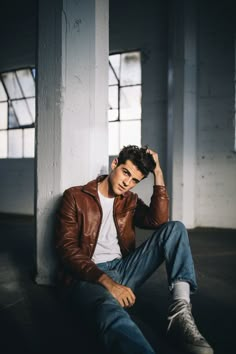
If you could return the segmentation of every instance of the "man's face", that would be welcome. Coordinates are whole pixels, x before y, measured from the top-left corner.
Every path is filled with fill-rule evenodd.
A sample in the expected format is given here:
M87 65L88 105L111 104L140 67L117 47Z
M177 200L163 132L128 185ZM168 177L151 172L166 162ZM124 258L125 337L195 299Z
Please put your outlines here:
M130 190L131 189L144 178L144 176L140 170L129 160L128 160L123 164L119 164L121 165L117 166L118 160L114 159L111 165L112 170L109 176L109 182L110 192L115 195L115 196L120 195Z

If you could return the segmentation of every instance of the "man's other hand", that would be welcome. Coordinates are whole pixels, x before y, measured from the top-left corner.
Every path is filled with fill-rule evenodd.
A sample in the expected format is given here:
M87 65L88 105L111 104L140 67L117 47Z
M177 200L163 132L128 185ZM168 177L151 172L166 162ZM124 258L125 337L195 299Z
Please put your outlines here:
M108 275L104 274L99 278L98 282L106 288L119 303L121 306L125 308L133 306L135 302L136 298L133 292L130 288L123 285L117 283L111 279Z

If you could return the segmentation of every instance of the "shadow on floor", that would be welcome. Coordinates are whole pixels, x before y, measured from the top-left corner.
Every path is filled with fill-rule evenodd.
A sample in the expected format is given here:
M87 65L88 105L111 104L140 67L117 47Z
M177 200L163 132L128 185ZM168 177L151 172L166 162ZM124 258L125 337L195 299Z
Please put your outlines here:
M95 354L105 354L99 347L97 340L90 335L80 324L80 320L64 306L55 288L36 285L33 279L35 264L35 252L34 223L32 218L12 217L0 217L0 233L1 237L0 260L0 312L1 354L21 353L28 354L60 354L64 353ZM201 331L215 349L215 354L235 354L234 343L236 307L236 295L235 272L236 266L236 230L204 229L199 228L189 232L191 245L195 262L199 288L198 292L192 298L194 316ZM175 348L169 347L165 340L166 318L169 297L164 265L136 292L137 301L130 313L142 330L147 338L159 354L179 354ZM139 230L139 243L145 239L146 233Z

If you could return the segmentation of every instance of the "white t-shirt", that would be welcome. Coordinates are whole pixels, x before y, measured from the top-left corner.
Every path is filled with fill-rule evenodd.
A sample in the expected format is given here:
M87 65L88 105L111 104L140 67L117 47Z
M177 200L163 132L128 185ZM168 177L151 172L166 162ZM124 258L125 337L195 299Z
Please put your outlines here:
M99 196L103 214L102 217L102 221L100 230L95 250L92 259L96 263L101 263L105 262L110 261L116 258L121 258L121 254L120 247L118 243L117 231L115 225L113 215L113 210L114 198L109 198L105 197L98 191Z

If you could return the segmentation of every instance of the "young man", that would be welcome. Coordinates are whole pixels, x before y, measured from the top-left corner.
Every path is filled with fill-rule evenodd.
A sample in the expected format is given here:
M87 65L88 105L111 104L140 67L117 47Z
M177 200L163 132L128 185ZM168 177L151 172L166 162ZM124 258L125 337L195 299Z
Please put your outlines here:
M58 215L57 240L57 249L59 254L62 270L60 274L64 281L69 286L71 299L80 313L84 313L89 320L93 322L106 349L108 354L153 354L154 351L125 309L134 305L135 301L135 291L165 260L170 292L173 297L168 316L169 324L167 332L168 338L179 345L183 352L194 354L213 354L213 350L202 335L198 331L191 313L190 292L194 292L197 287L193 262L186 229L181 222L168 222L168 197L157 153L150 149L133 146L127 146L122 149L118 157L112 161L110 175L102 176L84 186L73 187L65 191L60 211ZM150 206L145 205L143 201L130 190L147 176L149 172L153 172L154 186ZM135 249L135 226L147 229L156 229L151 237L140 246Z

